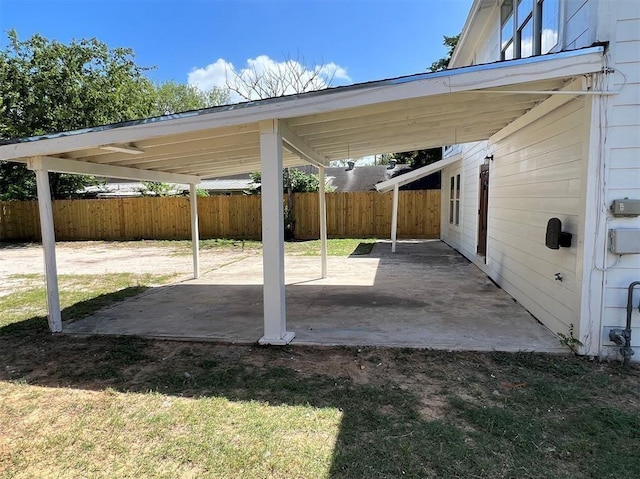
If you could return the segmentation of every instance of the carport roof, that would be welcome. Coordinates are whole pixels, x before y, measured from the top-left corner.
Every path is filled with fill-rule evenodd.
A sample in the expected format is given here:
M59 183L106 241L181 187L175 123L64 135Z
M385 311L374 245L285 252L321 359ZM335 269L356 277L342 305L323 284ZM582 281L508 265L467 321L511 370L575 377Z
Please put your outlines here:
M332 160L387 152L406 151L487 139L578 77L602 71L604 66L603 46L585 49L390 79L265 100L218 107L62 133L7 141L0 145L0 160L29 162L31 158L46 159L50 170L125 178L167 181L196 182L203 178L260 170L260 140L261 122L278 120L285 148L284 165L291 166L308 162L326 166Z

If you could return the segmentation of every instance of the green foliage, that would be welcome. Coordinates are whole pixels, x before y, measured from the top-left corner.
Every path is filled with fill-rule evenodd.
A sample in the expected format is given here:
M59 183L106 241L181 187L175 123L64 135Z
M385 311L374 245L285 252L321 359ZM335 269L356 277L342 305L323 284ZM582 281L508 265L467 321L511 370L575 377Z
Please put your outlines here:
M203 91L192 85L176 83L177 82L169 81L155 86L155 98L154 114L161 115L165 115L174 113L207 108L228 103L229 101L229 92L220 88L214 88L209 91Z
M144 75L146 69L135 65L133 51L126 48L111 48L96 39L85 39L65 44L49 40L37 34L24 41L19 40L15 31L8 31L8 47L0 53L0 139L18 138L78 129L150 116L154 111L154 87ZM22 165L2 163L0 167L0 197L7 199L32 199L36 196L34 175ZM52 197L57 198L67 197L79 188L94 183L95 179L70 175L55 175L51 174Z
M559 336L561 344L569 348L574 354L578 353L580 347L585 346L579 339L574 336L574 326L572 322L569 326L569 334L565 334L560 332L556 334Z
M392 154L391 158L402 164L409 164L413 169L422 167L433 163L442 159L442 148L433 148L431 149L421 150L397 153Z
M447 47L447 56L440 59L432 63L429 69L432 72L442 71L447 69L453 53L458 42L461 34L457 34L459 35L449 37L445 35L443 41L443 45Z
M173 188L170 184L162 182L142 181L143 188L138 189L142 196L156 196L163 197L172 195Z
M293 168L287 168L283 170L283 188L286 193L290 187L292 193L317 192L319 188L319 181L317 176L312 174L308 174L300 170ZM254 186L251 191L251 193L260 193L261 173L259 172L254 172L249 174Z

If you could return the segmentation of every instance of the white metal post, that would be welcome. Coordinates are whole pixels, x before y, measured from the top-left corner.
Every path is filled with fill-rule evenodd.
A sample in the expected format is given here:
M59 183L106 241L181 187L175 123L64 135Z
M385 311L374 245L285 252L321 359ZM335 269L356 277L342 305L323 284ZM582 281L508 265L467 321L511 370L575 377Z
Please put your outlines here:
M199 239L198 211L197 206L197 189L195 183L190 183L190 198L191 220L191 227L192 245L194 278L196 279L200 277Z
M398 209L398 205L399 185L396 183L394 187L393 200L392 219L391 230L392 248L392 252L395 253L396 249L397 225Z
M42 239L44 254L48 312L48 321L49 327L52 332L62 332L62 327L55 249L55 236L49 180L48 170L39 169L35 170Z
M277 120L262 122L260 126L261 176L262 232L263 254L263 278L264 316L264 336L259 340L259 344L282 345L287 344L294 338L295 333L286 331L286 307L284 261L284 228L283 187L282 173L283 165L283 155L282 138Z
M319 165L318 169L319 191L319 215L320 231L321 253L321 278L327 278L327 228L326 205L325 182L325 168Z

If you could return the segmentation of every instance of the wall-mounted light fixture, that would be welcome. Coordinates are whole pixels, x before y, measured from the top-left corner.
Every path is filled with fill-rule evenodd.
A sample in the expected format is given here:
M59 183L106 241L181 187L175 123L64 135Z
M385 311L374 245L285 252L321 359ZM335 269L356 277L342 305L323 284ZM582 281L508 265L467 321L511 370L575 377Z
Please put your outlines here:
M486 164L488 164L491 160L491 163L494 159L494 156L492 155L488 155L484 157L485 163Z

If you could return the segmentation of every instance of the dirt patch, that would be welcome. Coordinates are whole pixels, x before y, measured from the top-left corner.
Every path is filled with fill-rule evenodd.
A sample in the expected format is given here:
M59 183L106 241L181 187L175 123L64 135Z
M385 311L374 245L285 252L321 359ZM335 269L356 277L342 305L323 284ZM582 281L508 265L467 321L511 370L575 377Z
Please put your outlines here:
M163 274L191 274L193 266L189 248L184 243L140 242L61 242L56 244L56 260L59 274L99 274L124 272L142 274L146 273ZM0 245L0 294L7 294L19 286L20 278L15 276L30 274L40 275L44 273L42 245L31 243L18 246L10 244ZM259 252L239 247L234 249L205 249L200 252L201 270L205 272L216 269L232 261L259 254Z

